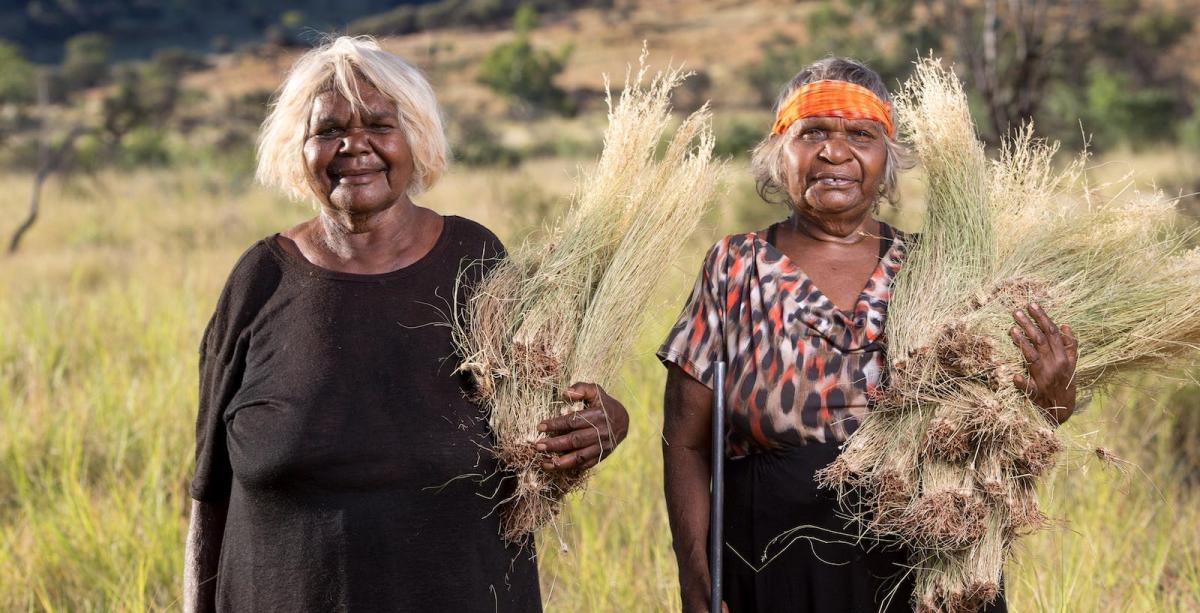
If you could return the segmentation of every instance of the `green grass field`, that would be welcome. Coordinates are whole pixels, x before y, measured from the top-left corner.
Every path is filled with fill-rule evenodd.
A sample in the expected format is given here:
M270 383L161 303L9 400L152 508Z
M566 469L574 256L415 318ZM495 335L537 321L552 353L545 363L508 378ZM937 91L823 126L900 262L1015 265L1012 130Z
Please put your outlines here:
M226 178L218 168L104 174L101 188L52 184L45 194L42 217L17 256L0 259L0 611L133 611L178 609L193 440L198 339L235 257L253 241L313 214L311 210ZM1198 395L1180 401L1178 379L1146 379L1096 402L1066 426L1076 444L1044 491L1045 504L1058 523L1024 542L1007 572L1011 611L1200 611L1200 485L1185 486L1184 476L1200 469L1177 462L1181 452L1171 433L1196 421ZM682 304L705 247L719 234L759 226L783 213L756 203L747 181L739 180L664 278L661 302L621 382L609 389L626 402L633 419L630 437L610 461L604 463L586 492L570 501L560 530L543 533L539 550L544 596L548 611L636 611L679 610L675 571L661 490L660 432L662 371L651 352ZM570 188L573 162L541 162L513 171L458 170L420 201L442 212L462 214L486 223L510 242L540 221ZM31 179L24 175L0 175L0 229L9 233L23 214ZM1122 470L1099 463L1091 449L1100 444L1135 463ZM909 228L919 216L918 208L887 213ZM918 183L905 193L919 203Z

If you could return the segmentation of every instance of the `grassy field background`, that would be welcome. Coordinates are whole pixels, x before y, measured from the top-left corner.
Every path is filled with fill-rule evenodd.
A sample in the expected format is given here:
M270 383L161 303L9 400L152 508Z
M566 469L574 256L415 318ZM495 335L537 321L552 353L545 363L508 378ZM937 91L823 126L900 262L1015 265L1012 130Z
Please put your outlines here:
M191 467L198 339L233 261L251 242L313 214L243 181L231 181L224 168L200 167L102 174L97 181L54 184L45 193L44 214L19 254L0 260L0 611L139 611L178 609ZM1042 494L1057 524L1024 542L1007 572L1011 611L1200 611L1200 487L1197 466L1180 460L1199 443L1200 396L1180 377L1149 377L1099 400L1065 427L1076 444ZM679 261L665 264L659 307L613 393L624 400L633 417L630 438L567 509L561 530L542 534L539 562L547 611L678 611L676 577L661 489L661 369L651 354L678 312L706 247L723 233L763 226L783 213L757 202L743 169L734 165L736 179ZM467 215L490 226L511 244L560 208L580 160L543 160L506 171L459 168L420 201L441 212ZM1146 182L1196 167L1196 159L1165 150L1150 157L1118 153L1096 165L1100 176L1118 176L1127 168L1141 169ZM32 182L27 174L0 175L0 217L6 230L20 216ZM908 230L919 224L921 188L916 174L907 178L905 208L883 212ZM1133 463L1122 470L1099 462L1091 450L1101 445Z
M269 46L206 54L207 68L183 74L173 117L135 131L116 148L105 148L102 130L83 137L70 179L54 176L43 193L42 214L15 256L0 255L0 611L178 611L193 450L198 342L226 276L238 256L255 241L313 215L311 207L288 202L250 183L253 138L268 98L302 48ZM547 611L671 611L679 608L675 568L661 489L661 396L664 372L652 352L679 312L707 246L726 233L761 228L785 214L758 201L748 177L745 152L772 119L751 76L756 69L797 67L830 51L896 60L916 52L897 24L876 17L868 6L911 3L779 2L775 0L643 0L546 15L533 36L536 49L574 52L555 81L580 103L577 114L535 113L479 83L480 68L492 50L516 37L508 26L434 28L383 40L384 45L425 70L439 95L458 154L486 145L504 154L459 165L420 203L480 221L514 244L560 211L579 167L590 163L601 147L603 72L619 87L627 66L648 40L653 66L683 63L699 72L680 107L712 99L719 148L734 158L729 188L676 262L665 262L655 309L612 392L628 405L633 420L628 440L567 507L560 526L542 534L538 551ZM1006 572L1010 611L1200 612L1200 388L1195 367L1147 375L1095 401L1064 428L1074 444L1042 491L1043 505L1057 520L1051 528L1024 541ZM1140 186L1184 195L1180 207L1199 219L1200 140L1199 112L1186 125L1175 121L1200 82L1200 37L1184 33L1169 54L1149 43L1193 19L1195 0L1101 2L1091 10L1116 24L1096 40L1067 42L1070 78L1044 101L1066 126L1039 123L1074 150L1093 131L1104 156L1092 162L1094 182L1105 183L1135 172ZM68 103L26 116L0 103L0 132L14 126L25 135L0 134L0 237L6 240L26 213L37 155L35 117L47 117L54 141L77 120L95 121L117 87L112 82L74 93ZM1180 73L1176 89L1149 91L1089 63L1128 58L1150 61L1139 73ZM904 206L881 213L904 230L920 229L923 191L918 169L904 176ZM1138 139L1140 128L1165 126L1172 138ZM1126 459L1129 464L1100 463L1097 446ZM1105 130L1113 119L1125 120L1125 141ZM1135 50L1124 33L1135 29L1150 37ZM782 57L767 52L782 34L790 40ZM130 97L156 92L153 81ZM1114 47L1101 57L1094 42ZM981 5L943 2L924 7Z

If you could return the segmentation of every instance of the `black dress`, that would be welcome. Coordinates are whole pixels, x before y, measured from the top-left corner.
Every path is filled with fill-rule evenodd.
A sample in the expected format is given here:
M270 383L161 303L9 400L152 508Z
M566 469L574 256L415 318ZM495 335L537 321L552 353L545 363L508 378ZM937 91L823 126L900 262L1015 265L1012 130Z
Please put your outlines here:
M457 364L446 322L459 272L466 262L503 253L498 239L479 224L457 217L446 217L442 234L428 255L406 268L374 276L323 270L283 250L272 236L257 243L244 254L231 274L202 342L196 469L190 492L196 500L229 503L217 578L217 605L223 611L540 611L541 605L532 547L522 550L502 542L495 505L505 496L493 474L497 466L486 451L488 433L479 408L464 399L465 378L454 373Z

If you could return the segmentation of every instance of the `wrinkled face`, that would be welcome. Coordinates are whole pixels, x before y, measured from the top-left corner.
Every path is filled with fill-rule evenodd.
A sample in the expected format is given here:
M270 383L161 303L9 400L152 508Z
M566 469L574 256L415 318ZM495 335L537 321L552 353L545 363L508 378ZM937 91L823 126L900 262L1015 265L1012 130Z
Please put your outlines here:
M303 151L311 187L325 205L344 212L360 214L382 210L404 199L414 172L412 154L407 140L400 127L395 104L370 84L359 79L358 84L365 107L355 112L350 102L335 90L323 93L315 99L307 128Z
M879 195L887 159L887 149L884 130L879 122L866 119L845 119L834 117L811 117L797 120L798 130L784 145L782 153L784 163L786 188L794 207L800 212L815 217L851 217L858 214L868 215Z

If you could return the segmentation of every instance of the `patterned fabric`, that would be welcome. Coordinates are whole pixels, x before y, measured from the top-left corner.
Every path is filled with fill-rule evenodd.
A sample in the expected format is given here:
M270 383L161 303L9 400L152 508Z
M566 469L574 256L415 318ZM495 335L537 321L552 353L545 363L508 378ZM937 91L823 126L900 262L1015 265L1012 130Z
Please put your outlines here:
M723 356L727 364L726 391L727 451L733 457L813 442L843 441L853 432L884 372L883 326L893 280L906 253L908 236L883 224L880 259L850 314L839 309L814 284L801 268L756 232L734 235L722 239L709 251L694 289L678 320L656 355L663 361L678 364L688 374L711 389L715 361Z
M890 105L882 100L871 90L853 83L837 80L820 80L805 85L796 89L780 107L772 130L772 134L782 134L798 119L817 116L838 117L849 119L870 119L882 123L889 136L894 136L894 128L891 116Z

